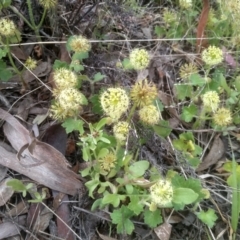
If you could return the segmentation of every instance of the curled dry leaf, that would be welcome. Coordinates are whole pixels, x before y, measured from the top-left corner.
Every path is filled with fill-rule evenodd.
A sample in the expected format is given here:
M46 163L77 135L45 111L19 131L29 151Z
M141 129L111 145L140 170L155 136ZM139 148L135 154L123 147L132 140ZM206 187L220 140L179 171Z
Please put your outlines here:
M1 109L0 110L0 118L4 119L6 122L4 126L4 132L7 138L15 150L21 153L18 160L16 154L7 151L2 147L0 147L0 164L1 164L18 172L25 175L34 180L52 189L71 195L75 195L79 189L83 189L83 183L78 180L79 176L70 170L67 166L65 157L57 150L51 146L32 137L28 130L15 119L12 115Z

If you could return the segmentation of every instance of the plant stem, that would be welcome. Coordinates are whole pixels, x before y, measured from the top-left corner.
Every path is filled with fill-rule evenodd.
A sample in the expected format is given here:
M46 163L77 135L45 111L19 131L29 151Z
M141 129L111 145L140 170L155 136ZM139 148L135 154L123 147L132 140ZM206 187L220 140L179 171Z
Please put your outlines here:
M237 172L237 164L235 160L235 156L233 152L232 153L232 177L233 175L232 182L232 191L233 191L232 195L232 199L231 220L231 225L233 232L232 240L235 240L236 238L236 233L238 224L239 212L239 202L238 204L239 199L239 195L238 191L239 191L238 185ZM231 144L232 146L230 137L229 136L230 146Z
M19 12L16 8L10 5L9 8L23 20L31 29L35 29L34 28L30 22Z

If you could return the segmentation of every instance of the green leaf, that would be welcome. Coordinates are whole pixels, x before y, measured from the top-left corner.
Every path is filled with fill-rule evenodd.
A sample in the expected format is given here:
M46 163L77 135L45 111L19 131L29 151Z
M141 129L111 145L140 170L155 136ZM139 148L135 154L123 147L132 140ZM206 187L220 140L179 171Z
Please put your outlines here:
M144 160L140 161L139 161L132 164L129 168L129 170L132 176L135 177L139 177L143 176L145 172L149 167L149 162Z
M13 75L11 71L12 70L6 69L0 69L0 77L1 81L4 81L5 82L9 80Z
M133 185L131 184L127 184L125 185L126 191L127 194L132 194L134 190Z
M1 0L0 7L0 11L2 8L6 8L10 6L11 4L11 0Z
M128 204L128 208L133 212L134 212L135 215L139 215L143 210L144 207L143 204L141 204L139 196L135 195L133 196L128 197L130 198L130 203Z
M121 208L113 211L114 212L110 214L112 221L115 224L117 224L117 233L125 234L129 234L130 235L132 233L134 229L134 225L130 219L134 214L132 211L125 206L121 206Z
M193 85L198 86L204 86L206 84L206 80L199 75L200 74L194 73L196 74L192 74L189 78L189 79L192 83Z
M180 100L184 100L187 97L191 97L193 91L193 87L191 85L187 84L175 84L174 86L176 90L178 99Z
M22 192L27 190L26 186L22 183L23 182L17 179L12 179L7 182L7 186L13 187L11 188L15 191L17 191Z
M89 192L89 196L93 198L94 198L93 195L94 190L98 187L99 183L99 180L95 179L94 179L92 180L91 180L85 183L85 186L88 188Z
M76 72L79 72L84 70L84 69L83 65L79 64L81 63L77 61L72 61L70 65L69 66L70 68Z
M108 121L107 118L102 118L96 125L96 127L95 127L97 131L99 130L104 126L105 126Z
M101 105L99 101L99 96L100 95L97 94L93 95L90 99L91 104L92 102L92 112L96 114L102 115L103 113L103 111Z
M8 52L8 51L7 47L3 47L3 49L1 46L0 51L0 59L4 58L2 57L6 57L6 56Z
M59 69L60 68L64 68L68 69L69 68L68 63L63 61L57 60L56 59L53 65L53 70Z
M116 209L119 205L121 200L123 200L127 197L122 195L116 194L107 194L103 197L102 202L104 204L112 204Z
M67 134L72 132L73 131L77 130L82 135L84 133L84 129L83 128L84 122L81 120L79 120L71 118L67 118L62 125L65 129Z
M191 105L187 107L183 107L182 114L181 113L181 118L186 122L191 122L192 120L197 114L198 109L197 108L195 105Z
M110 151L106 148L102 148L102 150L101 148L97 156L99 158L104 158L109 152Z
M208 209L208 211L204 212L206 211L200 211L200 212L196 214L199 219L209 227L212 228L214 226L215 222L217 219L218 218L213 209Z
M107 76L103 75L99 72L94 75L94 80L93 81L95 82L100 81L106 77Z
M72 57L72 61L79 60L80 60L80 61L89 57L89 56L88 52L77 52L79 53L74 53Z
M123 67L125 70L129 70L133 69L133 68L132 64L131 64L129 59L127 58L125 58L122 63Z
M196 201L199 195L191 189L189 188L178 188L174 190L173 201L175 203L180 204L184 203L182 204L190 204Z
M157 25L156 25L154 29L154 33L158 36L156 37L160 37L159 38L164 36L166 33L166 28L165 27L161 27Z
M161 121L157 124L159 125L154 125L153 128L155 133L161 137L165 138L165 137L169 136L172 130L171 126L170 128L169 122L164 120L159 120Z
M12 76L12 71L8 69L7 70L7 66L6 63L2 60L0 60L0 79L1 81L5 81L9 80Z
M163 222L160 209L157 209L154 211L153 212L148 209L147 208L144 212L144 221L150 228L154 228L158 226L159 224Z

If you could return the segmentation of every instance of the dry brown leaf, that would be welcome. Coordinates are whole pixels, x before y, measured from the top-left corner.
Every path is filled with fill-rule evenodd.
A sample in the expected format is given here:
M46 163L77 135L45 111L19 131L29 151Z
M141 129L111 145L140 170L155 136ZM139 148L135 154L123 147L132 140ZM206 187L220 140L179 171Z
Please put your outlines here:
M196 44L197 53L200 53L202 50L202 48L207 46L207 40L205 39L201 39L205 37L204 33L205 31L206 25L208 20L209 10L210 12L210 7L209 0L203 0L203 6L200 17L197 29L197 33L196 35L197 39Z
M0 187L0 206L2 206L10 199L14 192L13 188L12 188L8 186L7 187L7 182L12 178L8 178L4 179L2 182L1 180Z
M7 216L14 217L20 215L21 215L28 212L29 206L28 202L22 201L20 202L12 208L7 211L6 214Z
M32 69L33 74L29 71L28 70L24 70L22 76L25 82L28 83L36 79L36 77L34 76L41 77L45 76L50 73L51 69L51 64L48 62L40 62L37 67L33 70ZM11 78L8 82L21 82L20 79L19 75L16 75Z
M225 152L225 149L224 144L220 137L220 135L216 135L214 139L210 150L206 157L204 158L202 162L196 170L197 172L202 171L206 169L212 165L216 163L221 159Z
M83 189L83 183L78 180L79 176L70 170L67 166L65 157L61 153L51 146L36 139L32 137L28 130L24 127L11 115L4 110L0 109L0 118L1 118L8 122L4 124L4 132L9 141L13 147L18 153L22 151L22 156L20 156L20 161L17 159L16 154L8 152L4 148L0 147L0 164L1 164L18 172L25 175L34 180L48 187L70 195L75 195L79 189Z
M155 228L154 227L154 231L159 239L160 240L169 240L170 238L172 226L171 224L164 222L166 223L164 223L159 226Z
M0 224L0 239L4 239L9 237L14 236L20 233L20 227L19 229L18 225L25 225L26 220L26 216L24 214L16 219L15 218L16 225L15 223L11 221L12 222L7 222L7 221Z

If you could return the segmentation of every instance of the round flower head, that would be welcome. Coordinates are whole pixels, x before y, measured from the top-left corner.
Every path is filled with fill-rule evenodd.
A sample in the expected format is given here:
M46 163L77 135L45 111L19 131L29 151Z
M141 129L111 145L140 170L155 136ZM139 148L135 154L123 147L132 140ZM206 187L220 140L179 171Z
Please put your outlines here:
M221 49L217 47L213 46L209 46L208 48L203 50L202 55L202 59L206 64L211 66L214 65L221 63L223 60L223 53Z
M134 69L139 70L145 69L148 65L150 61L150 57L148 53L145 49L137 49L139 48L132 50L132 52L130 54L130 62Z
M180 68L180 77L185 80L189 80L187 79L193 74L198 72L198 70L195 64L191 63L187 64L187 63L183 65Z
M148 84L147 79L143 80L142 80L135 83L131 90L130 94L132 101L140 107L152 104L153 101L156 97L158 93L157 94L157 89L155 85L156 84L149 83Z
M56 6L57 4L57 0L39 0L39 3L46 9L50 9Z
M80 110L81 112L81 108L80 106L77 113L75 110L70 109L66 109L66 108L61 106L59 102L56 101L56 102L51 105L50 110L50 116L55 119L58 120L62 121L63 120L69 117L74 117L78 115L76 114L78 114Z
M232 123L232 116L231 111L225 108L220 108L220 110L219 108L213 116L213 119L216 125L220 126L224 126L223 127L228 125Z
M35 69L37 66L37 61L33 59L30 57L28 57L25 63L25 66L31 70Z
M220 101L220 99L218 93L215 91L209 91L205 93L202 96L203 105L206 109L206 110L215 112L217 109L219 105Z
M100 102L103 109L105 113L115 121L119 119L123 113L127 111L129 104L129 99L125 91L126 90L124 90L120 88L109 88L104 92L103 92L100 98Z
M90 43L87 38L84 37L80 35L78 36L73 36L69 41L69 45L72 51L77 52L86 52L90 51L91 47Z
M78 83L78 81L77 77L75 73L65 68L60 68L56 70L55 70L53 74L53 79L58 89L74 88L77 87Z
M170 182L166 180L159 180L159 181L150 187L150 189L151 201L157 205L157 206L162 207L166 206L170 204L171 204L173 197L173 188L171 182Z
M179 0L179 4L181 8L186 9L188 9L192 7L192 0Z
M143 108L139 110L139 114L140 120L147 124L152 125L154 125L158 123L159 122L160 114L157 108L153 105L147 105L149 106L144 106Z
M77 110L80 108L80 105L86 104L86 100L83 94L76 89L74 88L67 88L63 90L62 90L59 95L58 98L59 104L64 108L74 110L76 111Z
M116 162L116 158L115 154L114 154L110 152L111 153L109 153L104 157L103 158L98 160L98 161L100 164L101 169L108 172L113 168L115 167Z
M13 36L17 30L15 25L13 21L8 19L0 19L0 34L6 37Z
M114 135L116 139L120 142L125 142L127 138L129 131L129 124L127 122L123 121L119 121L118 123L114 125L113 130Z
M164 23L168 25L168 24L175 23L177 21L177 17L176 13L167 9L164 9L163 14L163 19Z

